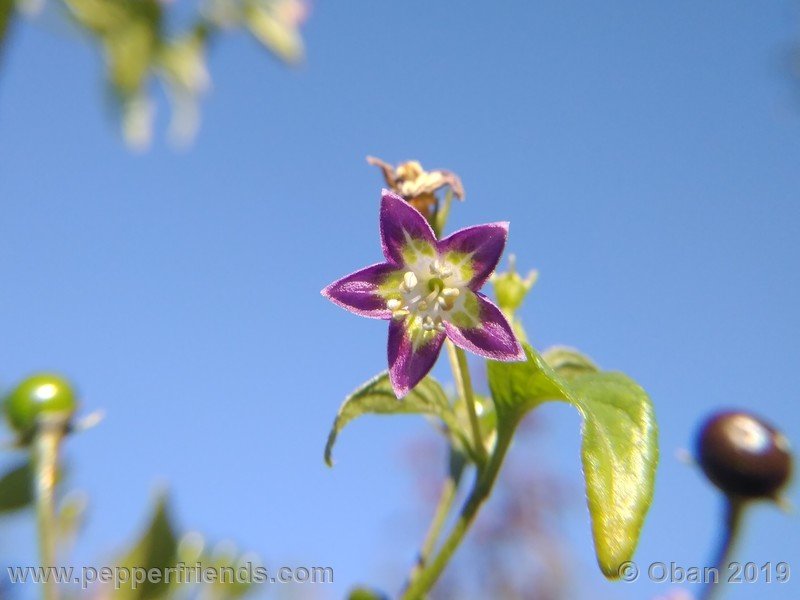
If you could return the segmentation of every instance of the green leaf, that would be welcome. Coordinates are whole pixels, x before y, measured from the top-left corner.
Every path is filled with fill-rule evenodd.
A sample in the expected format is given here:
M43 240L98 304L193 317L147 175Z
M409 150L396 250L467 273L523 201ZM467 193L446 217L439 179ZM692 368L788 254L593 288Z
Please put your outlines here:
M157 500L151 516L145 529L133 546L117 561L117 565L131 570L143 568L148 571L152 569L159 569L163 574L167 568L173 567L177 562L178 542L169 512L167 499L166 495L162 495ZM113 600L142 600L161 597L168 591L170 586L162 581L157 583L146 580L136 586L131 582L122 585L111 594Z
M658 456L657 429L652 403L644 390L622 373L596 372L562 378L530 347L525 345L528 361L521 363L489 362L489 382L498 412L498 432L509 437L522 416L532 408L548 400L566 401L576 407L583 418L582 437L582 460L596 552L601 569L608 578L618 578L620 565L633 556L644 520L652 500Z
M459 425L446 396L439 383L428 376L401 400L397 399L390 382L388 373L383 372L363 385L349 396L340 407L327 441L325 449L325 462L332 467L332 450L339 433L350 421L364 414L424 414L440 418L451 431L459 431Z
M33 490L33 476L30 463L26 461L5 472L0 479L0 514L13 511L24 508L31 505L34 501Z
M580 376L571 381L572 400L584 418L583 432L582 459L587 489L587 496L598 560L604 574L611 578L618 578L620 566L633 556L644 520L652 500L658 456L658 432L652 405L645 391L631 379L622 373L594 373Z
M576 376L588 373L598 372L600 370L591 359L581 353L576 349L564 346L555 346L542 351L542 357L553 370L561 377L565 379L570 379Z
M545 401L560 399L565 399L569 393L564 382L536 351L527 344L523 344L528 359L524 362L504 362L488 361L488 377L493 400L498 414L498 431L516 427L516 422L530 410Z

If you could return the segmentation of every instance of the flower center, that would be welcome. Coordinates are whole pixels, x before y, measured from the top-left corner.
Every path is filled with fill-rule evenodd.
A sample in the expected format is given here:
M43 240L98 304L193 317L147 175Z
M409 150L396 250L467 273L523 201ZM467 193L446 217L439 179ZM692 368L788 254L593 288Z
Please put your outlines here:
M392 312L392 318L400 320L409 317L425 331L444 331L443 319L454 307L461 293L460 287L452 270L438 260L434 260L425 265L408 265L399 287L399 294L387 300L387 306Z

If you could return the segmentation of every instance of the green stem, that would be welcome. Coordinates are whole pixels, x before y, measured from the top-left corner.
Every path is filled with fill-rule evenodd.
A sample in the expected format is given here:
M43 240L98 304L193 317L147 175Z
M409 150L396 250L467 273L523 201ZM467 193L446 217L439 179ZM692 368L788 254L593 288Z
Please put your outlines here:
M421 600L437 581L457 549L473 522L480 507L490 494L499 472L513 436L514 426L505 431L498 431L498 440L491 457L485 468L478 471L473 488L460 513L458 519L450 533L443 543L438 553L422 571L402 596L402 600Z
M465 352L456 346L448 339L446 343L451 364L460 397L465 404L469 417L473 440L473 448L479 469L486 463L487 454L476 409L473 389Z
M429 558L433 551L438 540L445 522L452 508L456 495L458 485L456 479L449 474L443 485L439 500L434 515L419 552L417 561L409 576L408 585L410 587L427 564Z
M54 493L58 470L59 447L64 434L64 424L62 419L52 421L48 419L41 422L32 442L31 455L35 481L35 495L39 545L40 563L44 569L56 568L56 540L57 528ZM59 594L57 582L52 571L44 582L43 593L44 600L58 600Z
M444 202L439 206L438 206L432 220L432 227L437 237L441 236L448 218L452 202L453 196L452 189L448 188L445 194Z

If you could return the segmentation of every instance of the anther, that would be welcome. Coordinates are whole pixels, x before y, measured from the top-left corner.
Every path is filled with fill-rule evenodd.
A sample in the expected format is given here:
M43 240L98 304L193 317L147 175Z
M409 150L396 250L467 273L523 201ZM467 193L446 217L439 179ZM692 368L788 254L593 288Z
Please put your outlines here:
M418 281L416 275L411 271L404 273L403 282L407 290L409 291L417 285Z
M390 310L395 311L400 308L401 308L402 304L401 300L394 298L392 298L387 301L387 308Z

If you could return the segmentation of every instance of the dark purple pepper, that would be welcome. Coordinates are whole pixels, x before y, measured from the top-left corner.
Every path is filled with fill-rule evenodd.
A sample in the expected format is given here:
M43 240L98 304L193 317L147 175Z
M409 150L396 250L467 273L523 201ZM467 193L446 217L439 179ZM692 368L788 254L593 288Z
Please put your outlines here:
M753 414L739 411L724 411L712 415L703 425L697 438L696 456L706 476L728 496L743 498L775 498L780 490L787 482L791 474L792 460L788 441L785 436L772 426Z

